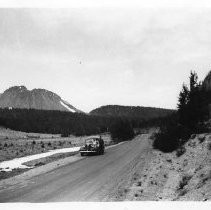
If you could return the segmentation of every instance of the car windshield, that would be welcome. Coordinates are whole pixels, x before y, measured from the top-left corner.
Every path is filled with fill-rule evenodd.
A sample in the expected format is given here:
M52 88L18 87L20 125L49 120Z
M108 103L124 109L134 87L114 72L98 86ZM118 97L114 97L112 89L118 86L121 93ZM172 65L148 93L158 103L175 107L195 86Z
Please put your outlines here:
M86 144L93 144L93 139L88 139L87 141L86 139Z
M86 142L87 145L94 144L99 145L99 141L96 139L87 139Z

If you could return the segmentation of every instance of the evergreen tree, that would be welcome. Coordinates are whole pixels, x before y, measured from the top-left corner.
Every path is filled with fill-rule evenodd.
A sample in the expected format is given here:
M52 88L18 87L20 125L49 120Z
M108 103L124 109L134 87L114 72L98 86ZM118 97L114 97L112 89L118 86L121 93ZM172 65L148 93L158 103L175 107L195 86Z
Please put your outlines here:
M190 92L188 88L184 83L181 91L179 95L178 103L177 107L178 109L179 119L179 123L182 124L187 124L189 119L188 120L187 114L188 110L189 96Z
M175 150L185 143L189 138L192 133L198 133L206 131L206 127L204 123L208 116L208 106L207 93L203 87L201 82L198 82L198 77L195 72L191 72L189 79L189 89L184 83L181 91L179 95L177 107L178 107L177 116L176 118L172 118L173 120L168 121L160 128L160 132L155 136L155 140L153 144L153 147L160 150L164 152L171 152Z
M123 141L131 139L134 137L134 131L129 121L127 120L119 119L121 120L117 120L115 123L114 122L110 128L110 130L111 136L114 141Z
M206 115L205 110L204 108L208 105L205 104L205 99L204 97L205 93L201 82L198 82L198 77L196 73L195 72L191 72L190 79L190 89L188 107L187 113L188 119L188 124L185 126L188 126L192 131L196 132L200 132L201 128L200 127L200 123L202 123L205 119Z
M186 127L194 132L198 132L200 122L203 122L207 114L206 113L205 95L201 82L198 82L198 76L195 72L191 72L190 75L189 80L190 86L189 90L186 85L183 85L182 89L179 95L178 106L179 122L181 125Z
M195 90L199 85L198 80L198 76L196 72L193 72L191 71L189 79L190 81L190 92L194 92Z

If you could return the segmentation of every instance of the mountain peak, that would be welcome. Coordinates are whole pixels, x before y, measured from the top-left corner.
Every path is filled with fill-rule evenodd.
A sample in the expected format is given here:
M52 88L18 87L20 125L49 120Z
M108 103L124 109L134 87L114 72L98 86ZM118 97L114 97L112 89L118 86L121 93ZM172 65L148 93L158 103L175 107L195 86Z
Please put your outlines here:
M21 85L22 86L13 86L9 88L6 90L5 91L5 92L12 91L27 91L27 88L25 86Z
M22 86L15 86L11 87L4 91L4 93L0 95L0 108L19 108L30 109L51 110L55 110L73 112L81 112L81 111L77 109L67 102L63 100L60 96L53 92L49 91L45 89L37 88L39 89L28 90L25 86L21 85Z

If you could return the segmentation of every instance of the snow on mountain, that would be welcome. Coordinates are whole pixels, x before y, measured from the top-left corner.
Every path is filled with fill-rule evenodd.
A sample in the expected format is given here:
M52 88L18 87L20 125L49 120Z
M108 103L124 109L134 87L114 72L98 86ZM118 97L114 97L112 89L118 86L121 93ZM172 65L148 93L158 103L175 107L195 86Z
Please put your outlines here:
M75 110L71 108L62 101L59 102L63 105L61 106L63 106L69 110L71 112L77 112Z

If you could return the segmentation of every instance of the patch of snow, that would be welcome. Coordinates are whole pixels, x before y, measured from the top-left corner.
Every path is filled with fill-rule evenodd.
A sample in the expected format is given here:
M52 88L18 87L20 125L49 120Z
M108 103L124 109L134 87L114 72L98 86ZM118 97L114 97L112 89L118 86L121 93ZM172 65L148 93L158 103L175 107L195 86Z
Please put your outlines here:
M68 109L69 111L74 112L75 112L75 110L70 108L69 106L64 103L65 102L60 101L61 105Z
M80 147L73 147L71 148L65 148L61 149L51 150L49 152L33 155L28 156L19 158L16 158L12 160L6 161L1 162L0 165L0 171L12 171L13 169L22 168L20 169L28 168L32 168L25 165L23 164L25 163L29 161L30 161L46 157L56 154L61 153L75 152L79 151Z

